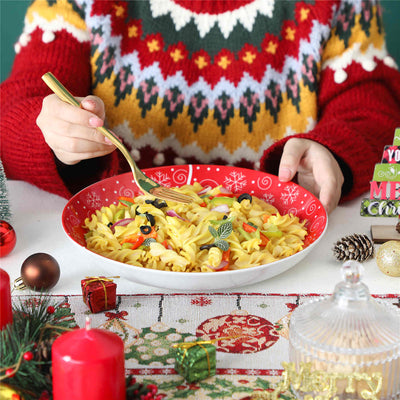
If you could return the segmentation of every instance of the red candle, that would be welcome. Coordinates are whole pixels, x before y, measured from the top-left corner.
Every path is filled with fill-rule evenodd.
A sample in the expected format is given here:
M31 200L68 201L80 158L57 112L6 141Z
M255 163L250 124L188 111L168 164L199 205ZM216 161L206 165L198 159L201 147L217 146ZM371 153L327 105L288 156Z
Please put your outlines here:
M124 345L122 340L117 334L103 330L90 328L90 321L86 320L86 328L72 331L61 335L53 342L52 351L53 399L55 400L126 400L126 395L124 355Z
M2 330L8 323L12 323L12 311L11 298L10 283L10 279L8 273L4 270L0 268L0 330Z

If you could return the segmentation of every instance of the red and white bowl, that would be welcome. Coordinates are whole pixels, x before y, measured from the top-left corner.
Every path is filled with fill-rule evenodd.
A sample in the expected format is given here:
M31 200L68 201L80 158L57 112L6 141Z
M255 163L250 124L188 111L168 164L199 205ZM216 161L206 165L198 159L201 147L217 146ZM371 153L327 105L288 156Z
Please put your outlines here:
M308 233L303 250L289 257L275 262L246 269L232 271L187 273L156 270L133 266L109 259L87 249L84 237L85 231L82 227L85 219L98 209L116 202L119 196L133 197L140 193L130 172L100 181L82 190L70 199L63 210L62 223L67 236L88 255L96 257L108 266L110 275L117 275L138 283L163 288L179 290L212 290L233 288L252 284L273 277L291 268L306 256L320 240L326 231L328 219L325 209L315 196L297 184L290 182L286 183L280 182L276 176L267 173L236 167L209 165L183 165L148 169L144 171L150 178L167 187L174 187L198 182L204 187L222 185L234 192L242 193L247 192L271 203L283 214L292 213L302 220L306 219Z

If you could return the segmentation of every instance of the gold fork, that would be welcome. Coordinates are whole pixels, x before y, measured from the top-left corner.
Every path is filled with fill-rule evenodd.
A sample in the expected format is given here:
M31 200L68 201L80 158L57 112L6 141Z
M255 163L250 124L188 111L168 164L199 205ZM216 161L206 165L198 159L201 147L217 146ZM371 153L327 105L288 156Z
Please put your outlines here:
M115 135L111 131L104 127L95 128L109 139L122 153L127 160L131 168L135 182L142 191L153 196L164 200L173 201L181 203L190 203L194 200L190 196L182 194L170 188L162 186L145 175L138 167L127 149ZM48 72L42 76L42 78L52 91L63 101L74 106L80 107L80 104L73 96L57 79L51 72Z

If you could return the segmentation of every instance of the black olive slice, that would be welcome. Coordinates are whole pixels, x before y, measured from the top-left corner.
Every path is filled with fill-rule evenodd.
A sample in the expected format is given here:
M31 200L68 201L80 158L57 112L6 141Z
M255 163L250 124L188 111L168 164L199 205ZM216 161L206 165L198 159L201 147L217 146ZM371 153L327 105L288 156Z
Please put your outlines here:
M145 235L150 234L152 230L151 226L145 225L141 226L140 225L140 229L141 233Z
M239 203L245 199L248 199L250 202L251 204L252 200L252 196L251 195L247 193L244 193L239 196L237 201L239 202Z
M211 249L209 248L216 247L216 245L214 244L208 244L200 246L200 250Z

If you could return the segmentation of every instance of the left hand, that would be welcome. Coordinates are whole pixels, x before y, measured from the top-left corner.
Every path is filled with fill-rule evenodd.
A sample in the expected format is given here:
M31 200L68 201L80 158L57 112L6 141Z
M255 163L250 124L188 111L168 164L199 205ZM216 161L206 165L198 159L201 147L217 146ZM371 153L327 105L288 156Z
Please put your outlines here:
M290 181L298 173L298 183L303 187L318 197L328 213L332 212L338 204L341 196L341 189L344 182L344 178L340 167L331 152L324 146L312 140L300 138L292 138L287 141L284 147L279 168L279 179L284 182Z

